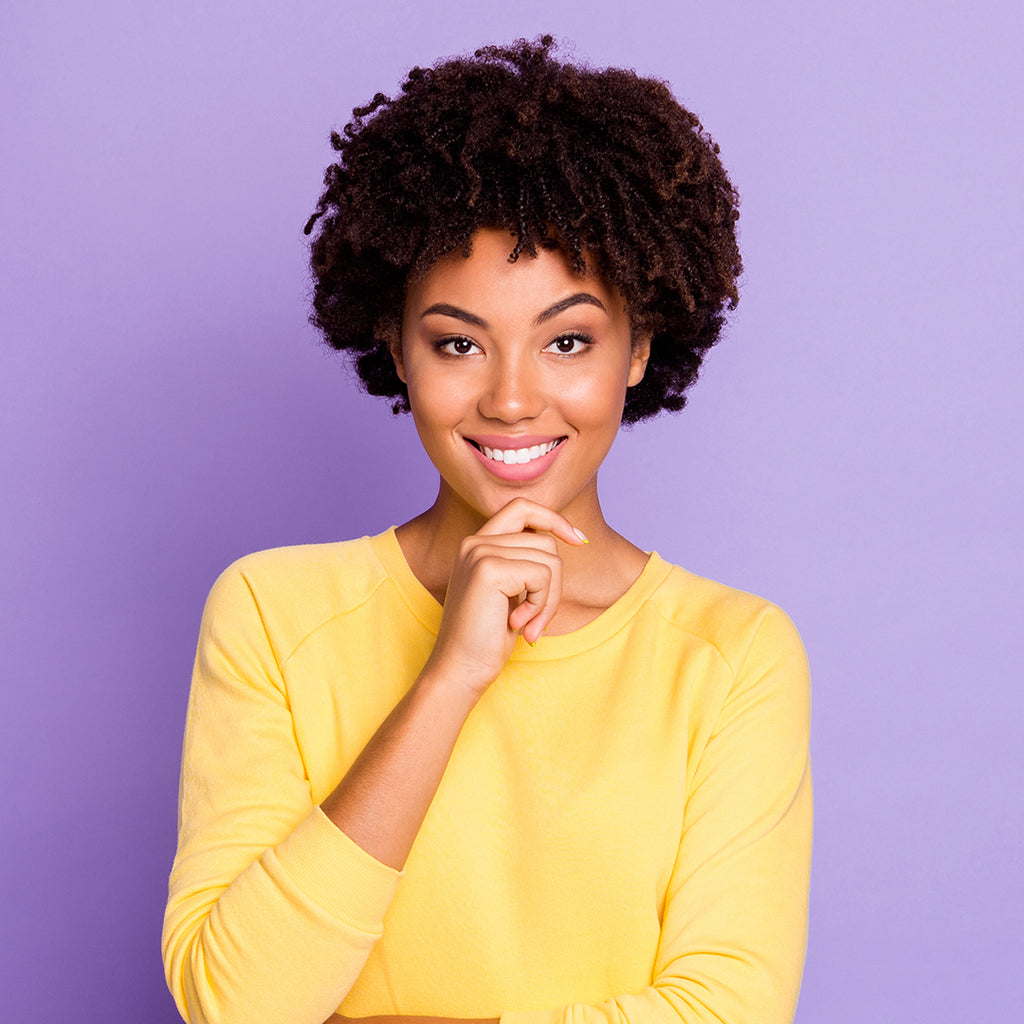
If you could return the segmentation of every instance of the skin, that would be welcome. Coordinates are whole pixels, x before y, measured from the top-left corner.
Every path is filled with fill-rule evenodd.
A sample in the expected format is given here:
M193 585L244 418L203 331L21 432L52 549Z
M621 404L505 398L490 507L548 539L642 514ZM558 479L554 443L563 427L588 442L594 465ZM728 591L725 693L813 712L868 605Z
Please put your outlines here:
M445 259L408 289L401 335L391 346L396 368L406 386L419 437L441 476L437 498L427 512L398 528L397 535L412 571L444 607L438 640L420 675L321 808L336 825L371 855L397 870L403 867L468 714L509 659L517 633L536 643L543 633L572 632L601 613L623 594L642 571L648 556L607 526L598 502L597 473L617 433L627 387L641 380L649 352L649 340L633 337L622 297L598 275L577 276L557 249L507 262L514 239L505 231L485 230L475 236L470 256ZM504 450L530 446L538 439L558 440L557 448L531 466L492 468L469 438ZM441 1021L447 1018L378 1017L374 1022ZM348 1020L335 1013L332 1024Z
M413 415L423 446L441 474L437 499L427 512L398 529L398 537L413 570L442 604L463 538L476 534L509 501L519 497L560 513L594 543L588 548L562 547L557 551L565 568L558 609L547 609L524 635L534 641L544 627L551 633L570 632L593 618L621 596L643 568L647 556L611 529L605 521L598 500L597 473L618 431L627 388L641 380L649 353L649 339L633 339L623 298L596 274L580 279L559 251L542 250L535 259L506 260L515 239L504 230L478 232L469 260L457 255L444 261L408 290L401 338L391 345L398 373L407 386ZM502 447L517 447L516 436L564 437L551 470L532 482L508 483L487 472L465 438L496 435L510 438ZM526 613L514 623L522 629ZM469 347L465 355L448 354Z

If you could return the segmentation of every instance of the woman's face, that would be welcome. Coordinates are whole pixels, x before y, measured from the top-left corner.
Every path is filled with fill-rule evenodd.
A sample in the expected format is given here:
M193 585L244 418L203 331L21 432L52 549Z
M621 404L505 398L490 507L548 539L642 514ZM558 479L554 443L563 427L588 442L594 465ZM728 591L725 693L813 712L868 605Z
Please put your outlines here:
M485 519L520 494L571 516L597 509L596 474L618 431L627 387L641 380L650 345L633 341L622 295L598 276L577 277L559 250L541 250L535 259L524 254L515 264L507 260L515 239L505 230L486 229L474 236L471 257L454 256L444 259L410 287L405 305L400 343L393 350L398 373L407 386L411 409L422 443L442 477L442 497L456 497Z

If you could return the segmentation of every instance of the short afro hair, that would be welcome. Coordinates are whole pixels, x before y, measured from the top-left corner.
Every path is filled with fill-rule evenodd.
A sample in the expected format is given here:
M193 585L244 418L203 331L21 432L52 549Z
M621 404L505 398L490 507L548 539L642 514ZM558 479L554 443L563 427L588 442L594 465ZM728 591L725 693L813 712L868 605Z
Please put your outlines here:
M738 198L718 157L719 149L694 115L676 101L665 83L623 69L596 70L554 58L552 36L491 47L411 71L396 99L378 93L331 141L339 159L326 169L324 191L304 231L317 230L310 249L314 286L312 321L332 348L348 353L367 392L392 398L394 412L409 411L407 392L394 367L388 344L399 329L407 282L447 255L470 252L472 236L483 227L507 228L515 240L510 261L555 243L582 277L589 263L623 294L634 333L651 337L651 354L643 380L628 391L622 420L627 424L683 407L706 351L719 339L727 309L735 308L741 260L736 241Z

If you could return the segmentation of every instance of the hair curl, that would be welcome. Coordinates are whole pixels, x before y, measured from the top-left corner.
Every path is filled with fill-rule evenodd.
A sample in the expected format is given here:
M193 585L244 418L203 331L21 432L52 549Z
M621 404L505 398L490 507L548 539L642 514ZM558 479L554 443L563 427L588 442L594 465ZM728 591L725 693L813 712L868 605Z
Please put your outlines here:
M555 60L551 35L532 42L521 40L412 70L395 99L379 93L330 139L339 159L326 169L324 191L304 231L319 227L310 248L314 287L312 320L331 347L350 354L366 391L394 399L394 412L408 411L408 396L391 360L388 341L399 328L407 281L454 251L469 253L472 236L483 227L507 227L516 240L509 261L557 242L575 271L584 275L588 261L624 295L633 331L651 337L651 354L643 381L628 390L623 419L627 424L683 407L706 351L719 339L727 309L735 308L741 260L736 241L738 198L719 159L717 147L695 116L676 101L665 83L622 69L596 70Z

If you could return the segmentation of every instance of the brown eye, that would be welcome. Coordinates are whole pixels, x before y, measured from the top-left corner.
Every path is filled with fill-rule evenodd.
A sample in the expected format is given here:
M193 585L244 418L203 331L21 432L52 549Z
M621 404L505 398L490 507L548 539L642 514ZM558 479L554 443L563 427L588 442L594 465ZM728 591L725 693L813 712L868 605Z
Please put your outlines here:
M438 347L440 351L449 354L462 356L471 354L478 346L470 339L462 336L448 339L440 343Z
M584 351L591 343L591 339L586 336L574 334L572 335L565 335L555 339L547 346L548 350L564 355L577 355Z

